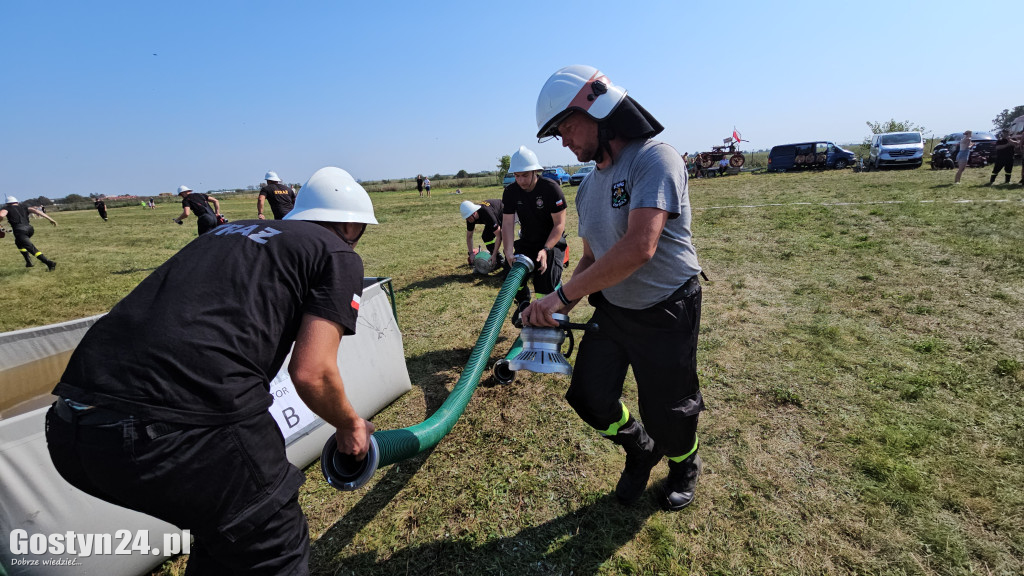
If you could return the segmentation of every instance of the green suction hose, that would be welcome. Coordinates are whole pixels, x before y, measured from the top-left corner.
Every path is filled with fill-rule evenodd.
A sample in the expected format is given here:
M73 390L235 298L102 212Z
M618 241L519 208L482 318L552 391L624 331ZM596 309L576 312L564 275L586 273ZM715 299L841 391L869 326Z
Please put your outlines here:
M433 447L451 430L465 409L479 382L515 296L528 274L533 271L534 263L528 258L519 254L501 287L471 354L467 364L454 388L442 405L431 417L419 424L396 430L377 431L372 435L369 453L363 461L356 461L354 457L338 452L334 434L330 437L323 449L321 460L322 471L329 484L338 489L348 491L358 489L370 479L377 468L407 459Z

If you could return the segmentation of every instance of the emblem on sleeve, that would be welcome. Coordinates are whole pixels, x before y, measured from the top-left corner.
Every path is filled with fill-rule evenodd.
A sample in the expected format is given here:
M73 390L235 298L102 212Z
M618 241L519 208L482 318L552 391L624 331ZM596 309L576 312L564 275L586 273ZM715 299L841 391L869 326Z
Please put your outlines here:
M630 199L629 193L626 188L626 182L623 180L612 185L611 202L611 206L614 208L620 208L628 204Z

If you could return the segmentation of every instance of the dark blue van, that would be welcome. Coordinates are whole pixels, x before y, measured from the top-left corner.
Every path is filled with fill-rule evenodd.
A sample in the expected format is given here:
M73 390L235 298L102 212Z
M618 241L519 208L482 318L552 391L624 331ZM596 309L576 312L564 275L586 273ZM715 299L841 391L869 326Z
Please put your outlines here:
M789 170L816 168L828 168L843 169L855 163L856 155L852 152L842 148L829 141L816 141L803 143L774 146L769 153L768 164L768 170L781 172Z

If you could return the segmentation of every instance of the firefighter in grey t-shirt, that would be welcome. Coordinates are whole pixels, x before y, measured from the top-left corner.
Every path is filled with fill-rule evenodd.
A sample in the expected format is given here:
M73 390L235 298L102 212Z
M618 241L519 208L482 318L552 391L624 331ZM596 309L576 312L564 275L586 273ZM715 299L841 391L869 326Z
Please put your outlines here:
M538 138L558 137L582 162L596 161L597 169L581 184L576 201L584 253L569 282L522 312L524 324L554 326L553 312L567 312L585 295L596 310L592 319L601 329L583 336L566 399L583 420L626 450L626 464L614 492L620 501L631 504L644 493L652 469L664 456L668 458L669 474L660 491L660 503L669 510L680 510L692 502L701 467L696 430L698 417L704 406L697 377L696 354L701 305L700 268L692 242L686 166L672 146L650 139L664 129L656 119L597 69L587 66L567 66L549 77L537 101ZM633 417L620 399L627 368L632 367L637 382L639 410L643 423Z

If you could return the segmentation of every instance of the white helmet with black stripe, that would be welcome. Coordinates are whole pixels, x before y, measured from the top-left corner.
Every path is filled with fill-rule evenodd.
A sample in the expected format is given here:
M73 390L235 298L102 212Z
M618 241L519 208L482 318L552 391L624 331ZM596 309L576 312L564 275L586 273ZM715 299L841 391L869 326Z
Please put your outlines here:
M536 117L538 129L537 138L542 139L554 136L558 124L573 111L581 111L599 121L609 117L626 97L626 90L613 84L604 74L594 67L583 65L571 65L563 68L554 73L547 81L539 94L536 106Z

